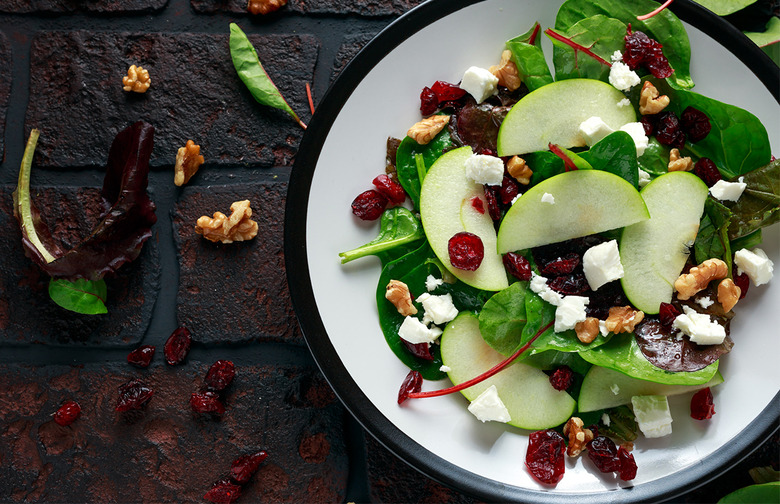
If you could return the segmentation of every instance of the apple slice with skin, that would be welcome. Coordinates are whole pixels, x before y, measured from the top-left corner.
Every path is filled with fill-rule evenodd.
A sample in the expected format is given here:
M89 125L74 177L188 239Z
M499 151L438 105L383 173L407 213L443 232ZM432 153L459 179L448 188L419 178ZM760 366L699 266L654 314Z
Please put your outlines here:
M694 392L707 387L712 387L725 381L718 371L709 382L698 385L671 385L652 382L631 377L614 370L597 366L593 366L585 376L580 391L578 402L578 411L587 412L610 408L631 403L631 397L643 395L659 395L668 396Z
M611 85L601 81L589 79L568 79L551 83L535 90L524 97L514 105L504 120L499 130L497 144L499 156L507 156L531 152L547 150L549 142L567 148L586 146L585 140L578 129L581 123L593 116L599 117L614 130L628 123L637 121L633 107L616 105L626 96Z
M619 228L649 219L650 215L640 194L631 184L621 177L601 170L577 170L563 173L542 181L523 194L506 213L500 227L497 240L498 252L502 254L557 242ZM551 199L544 194L552 195Z
M491 385L495 385L499 396L509 412L511 419L508 423L517 427L532 430L550 428L561 424L570 418L577 403L567 392L555 390L549 382L549 377L542 371L519 362L515 362L489 379L460 391L470 402ZM448 374L451 381L457 385L477 376L507 358L494 350L485 343L479 331L479 324L477 316L469 312L463 312L447 325L441 338L441 352L443 364L450 368Z
M625 273L621 281L623 289L630 302L638 309L650 314L658 314L661 302L671 302L674 281L678 278L689 256L689 249L696 237L708 192L706 184L697 176L690 172L678 171L664 174L643 188L641 194L650 213L651 219L627 227L623 230L619 251Z
M496 234L493 222L488 213L483 186L466 177L465 162L472 154L471 148L467 146L449 151L437 159L430 168L423 181L420 197L420 215L427 239L437 257L454 276L467 284L480 289L491 291L497 291L508 287L507 274L500 255L496 254ZM479 267L474 272L456 268L451 264L448 249L448 241L456 234L464 231L472 233L480 237L484 247L484 257ZM474 197L480 200L485 211L481 214L472 203Z

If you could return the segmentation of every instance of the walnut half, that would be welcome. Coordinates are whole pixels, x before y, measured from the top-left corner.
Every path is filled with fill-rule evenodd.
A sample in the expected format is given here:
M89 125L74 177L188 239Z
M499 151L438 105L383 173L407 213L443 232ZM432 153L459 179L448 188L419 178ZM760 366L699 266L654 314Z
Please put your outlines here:
M412 125L407 132L407 135L416 141L419 145L424 145L428 143L440 132L446 127L450 119L450 115L432 115Z
M220 212L215 212L212 219L206 216L200 217L197 221L195 229L196 233L203 235L207 239L214 242L221 242L227 244L236 241L243 241L252 239L258 234L258 224L251 219L252 212L249 199L235 202L231 205L230 209L232 213L230 217Z
M593 440L594 436L591 430L583 427L583 421L577 417L571 417L563 427L563 432L568 438L567 455L571 457L576 457L581 453L587 443Z
M385 297L395 306L399 314L406 316L417 314L417 310L412 301L412 297L407 285L402 281L391 279L386 288Z
M178 149L175 165L175 170L174 185L181 186L187 183L195 174L204 162L204 158L200 153L200 146L196 144L191 140L188 140L185 146Z
M687 274L682 274L674 283L674 287L677 292L678 299L682 300L686 300L707 287L711 280L725 278L728 273L728 268L724 261L716 258L712 258L706 260L699 265L691 268Z
M510 50L504 50L502 53L500 64L489 67L489 70L494 76L498 78L498 85L506 87L509 91L513 91L519 88L522 83L517 67L513 61L511 61L512 54Z
M633 332L635 326L643 320L644 316L644 312L636 310L629 306L615 307L610 308L608 317L605 322L606 329L615 334Z
M123 90L129 92L144 93L149 89L151 82L149 71L140 66L132 65L128 68L127 76L123 77Z
M275 11L287 4L287 0L248 0L247 9L250 13L255 15L259 14L264 15Z

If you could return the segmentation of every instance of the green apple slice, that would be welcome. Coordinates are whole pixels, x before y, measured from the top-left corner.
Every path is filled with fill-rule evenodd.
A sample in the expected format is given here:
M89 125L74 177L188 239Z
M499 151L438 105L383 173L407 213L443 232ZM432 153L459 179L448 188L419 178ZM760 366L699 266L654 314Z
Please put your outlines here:
M631 184L621 177L601 170L578 170L563 173L542 181L522 195L507 212L501 224L497 239L498 252L502 254L557 242L623 227L648 219L650 215L640 194Z
M550 385L549 377L542 371L519 362L515 362L494 376L460 392L470 401L476 399L481 393L492 385L496 386L498 394L511 416L509 424L523 429L536 430L554 427L569 420L577 403L566 391L557 391ZM478 317L470 312L463 312L447 325L441 338L441 352L443 364L450 368L448 375L455 386L483 373L507 358L487 345L480 335Z
M635 307L649 314L658 314L661 302L671 302L673 289L673 284L680 274L688 258L689 249L696 237L708 192L706 184L697 176L689 172L677 171L662 175L643 188L641 193L652 218L625 228L620 243L620 255L625 273L621 283L627 297Z
M599 117L614 130L628 123L637 121L633 107L616 105L626 96L611 85L601 81L589 79L567 79L546 85L528 94L515 104L507 115L499 130L497 147L499 156L507 156L545 150L551 142L566 148L586 146L585 140L579 130L580 124L591 117Z
M617 371L597 366L593 366L584 377L578 400L578 411L587 412L610 408L630 403L633 396L657 395L668 396L694 392L703 388L716 386L725 380L718 371L709 382L697 385L671 385L652 382L631 377Z
M425 177L422 185L420 199L420 214L424 230L431 248L442 263L456 278L471 286L488 291L498 291L508 287L507 275L500 255L496 254L496 234L493 222L488 213L483 186L466 177L465 162L472 154L471 148L467 146L446 152L434 162ZM448 244L451 237L464 230L480 237L484 247L484 257L479 267L473 271L463 270L453 267L449 259ZM473 198L479 198L482 202L485 212L481 213L472 205Z

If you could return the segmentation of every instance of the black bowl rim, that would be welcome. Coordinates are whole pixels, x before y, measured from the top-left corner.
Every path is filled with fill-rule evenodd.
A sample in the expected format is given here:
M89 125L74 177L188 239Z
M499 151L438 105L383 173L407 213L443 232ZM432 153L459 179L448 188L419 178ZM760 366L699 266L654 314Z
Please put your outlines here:
M308 346L318 366L340 400L361 425L379 442L407 464L440 483L488 502L523 502L556 503L576 498L582 503L662 501L673 498L707 483L747 456L780 427L780 391L755 420L736 436L737 441L727 443L718 452L681 472L638 486L594 493L557 493L527 489L501 483L469 472L433 454L407 436L384 416L363 393L349 374L327 336L311 286L306 245L306 213L314 170L333 121L356 87L373 67L403 41L429 24L465 7L486 0L428 0L398 18L373 38L340 73L320 103L300 144L289 183L285 217L284 246L286 270L293 306ZM707 34L741 59L776 98L780 102L780 68L741 32L708 10L688 0L679 0L671 5L678 17Z

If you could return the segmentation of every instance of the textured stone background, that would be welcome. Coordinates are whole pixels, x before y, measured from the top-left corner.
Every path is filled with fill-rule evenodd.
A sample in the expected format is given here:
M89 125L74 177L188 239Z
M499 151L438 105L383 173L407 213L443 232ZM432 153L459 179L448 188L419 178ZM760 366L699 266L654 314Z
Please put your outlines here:
M0 230L0 358L0 502L197 502L238 455L264 448L270 456L245 490L241 502L424 502L469 503L475 500L432 481L403 463L365 433L336 399L308 353L294 317L285 277L282 221L290 170L303 131L283 113L258 105L235 76L227 49L228 22L237 21L251 37L267 70L304 121L310 119L304 85L310 82L316 102L346 63L383 27L422 0L292 0L280 11L261 18L247 15L244 0L0 0ZM22 253L10 203L26 138L33 126L42 130L32 181L46 221L70 242L87 231L95 220L106 152L116 132L140 118L157 127L150 186L159 219L141 257L109 281L109 315L94 317L76 316L55 306L46 295L46 280ZM197 216L227 211L232 201L250 198L261 231L255 241L227 246L208 243L191 230ZM234 361L238 374L226 397L227 412L220 420L192 414L188 396L200 388L206 369L219 358ZM677 502L708 502L749 483L748 468L778 461L777 436L725 476ZM172 185L175 150L189 138L200 144L207 162L184 190ZM118 386L136 377L156 390L146 410L138 416L114 413ZM167 366L161 357L164 340L180 324L192 330L194 342L188 359L178 367ZM120 80L132 62L149 68L153 86L146 95L125 94ZM80 401L84 416L68 428L55 425L50 416L65 399ZM125 364L126 354L141 343L158 346L151 368L140 370Z

